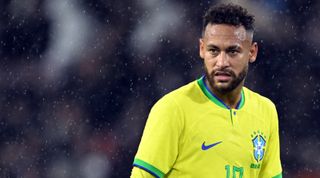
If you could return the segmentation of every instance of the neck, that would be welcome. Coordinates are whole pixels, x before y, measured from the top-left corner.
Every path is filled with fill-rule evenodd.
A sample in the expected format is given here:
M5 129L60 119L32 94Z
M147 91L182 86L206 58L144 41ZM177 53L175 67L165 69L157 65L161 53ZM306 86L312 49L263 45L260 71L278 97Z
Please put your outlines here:
M226 105L230 108L231 108L235 109L240 101L241 99L241 93L243 85L244 82L242 82L233 90L229 92L223 93L225 92L221 92L212 88L207 79L205 81L207 85L213 94L214 94Z

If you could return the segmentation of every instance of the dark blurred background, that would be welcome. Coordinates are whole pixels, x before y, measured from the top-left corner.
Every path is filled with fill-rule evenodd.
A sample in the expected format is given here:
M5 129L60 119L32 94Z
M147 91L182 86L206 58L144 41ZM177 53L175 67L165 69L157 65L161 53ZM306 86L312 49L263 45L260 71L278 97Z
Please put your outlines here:
M146 0L118 0L0 0L0 178L118 178L129 177L132 163L150 109L155 101L168 92L196 79L202 75L202 62L198 55L198 39L201 33L202 16L208 6L218 1ZM278 108L280 124L281 154L285 178L320 178L320 127L319 111L320 101L319 62L320 48L320 1L257 0L239 1L232 1L247 7L256 17L256 29L255 40L259 45L258 60L251 66L246 86L272 99Z

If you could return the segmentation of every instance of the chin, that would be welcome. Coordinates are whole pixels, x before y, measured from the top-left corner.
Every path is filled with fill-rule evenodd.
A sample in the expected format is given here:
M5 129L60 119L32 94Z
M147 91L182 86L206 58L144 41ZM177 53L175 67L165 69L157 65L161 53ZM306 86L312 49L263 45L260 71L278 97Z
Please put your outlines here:
M232 90L229 85L222 85L224 86L220 85L216 85L215 87L214 85L214 89L222 93L226 93L232 91Z
M230 82L226 82L220 83L222 82L217 82L215 86L216 86L217 90L218 88L221 89L226 89L230 88L231 85Z
M231 81L227 81L229 82L216 82L214 85L214 89L222 93L227 93L232 91L236 88L237 88L238 85L232 85L235 84Z

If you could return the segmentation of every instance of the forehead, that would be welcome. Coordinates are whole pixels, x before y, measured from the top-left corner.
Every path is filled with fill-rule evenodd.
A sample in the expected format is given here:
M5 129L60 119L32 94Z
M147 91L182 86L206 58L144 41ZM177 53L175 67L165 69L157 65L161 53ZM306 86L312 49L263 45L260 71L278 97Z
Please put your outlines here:
M247 32L243 26L235 26L224 24L208 24L205 30L204 35L204 40L211 41L220 41L238 43L244 43L248 41L249 42L252 38L251 34Z

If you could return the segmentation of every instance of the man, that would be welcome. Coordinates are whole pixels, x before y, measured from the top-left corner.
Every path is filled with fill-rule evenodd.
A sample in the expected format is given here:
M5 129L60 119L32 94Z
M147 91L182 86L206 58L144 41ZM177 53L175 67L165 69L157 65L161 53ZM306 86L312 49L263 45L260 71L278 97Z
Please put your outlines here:
M158 101L151 110L138 151L133 163L132 178L162 177L205 178L282 178L282 172L279 149L278 119L275 105L268 99L244 87L244 80L248 71L248 65L256 60L258 50L257 43L253 42L254 18L242 7L232 4L222 5L210 7L204 16L203 31L200 41L200 57L204 60L205 75L199 79L168 94Z

